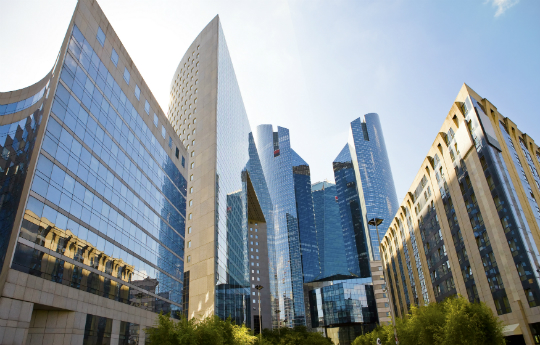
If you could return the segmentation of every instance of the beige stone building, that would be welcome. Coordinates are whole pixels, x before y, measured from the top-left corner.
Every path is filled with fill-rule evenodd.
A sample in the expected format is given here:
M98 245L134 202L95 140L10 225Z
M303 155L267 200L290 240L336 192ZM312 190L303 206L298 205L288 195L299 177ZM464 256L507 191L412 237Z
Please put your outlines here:
M540 149L530 136L520 130L512 120L502 115L493 104L464 84L449 111L446 118L382 242L384 268L395 317L403 317L412 305L424 305L431 302L437 302L459 294L474 302L485 302L505 324L504 333L509 344L540 344L540 300L539 277L540 210L538 204L540 197ZM406 265L409 260L417 264Z
M160 311L178 318L182 309L183 258L188 156L186 150L96 1L79 0L55 64L49 74L36 84L20 90L0 94L0 315L0 344L132 344L145 342L145 328L154 326Z
M267 302L271 297L268 270L268 248L266 244L266 228L259 235L259 246L248 245L252 240L249 230L258 218L250 218L254 209L263 207L260 214L264 223L264 214L270 211L272 207L260 202L261 187L266 185L261 169L255 176L251 168L254 159L258 161L256 147L249 144L250 126L219 17L217 15L202 31L193 42L180 62L171 83L171 94L168 112L169 119L189 154L186 236L185 270L186 274L185 311L189 317L204 317L215 314L224 319L230 317L239 324L245 323L250 327L255 323L253 315L258 314L258 310L255 285L262 285L261 298L264 304L262 321L264 328L272 328L272 310ZM249 272L264 271L255 277ZM268 283L261 284L261 278Z

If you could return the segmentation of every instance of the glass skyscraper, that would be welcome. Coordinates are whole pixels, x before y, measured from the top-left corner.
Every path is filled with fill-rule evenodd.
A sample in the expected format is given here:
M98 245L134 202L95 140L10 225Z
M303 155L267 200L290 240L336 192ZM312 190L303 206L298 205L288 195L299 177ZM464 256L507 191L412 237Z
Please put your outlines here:
M359 335L374 328L379 322L390 322L390 311L378 249L379 245L378 239L383 237L386 230L385 225L391 221L392 212L397 209L397 199L378 114L368 114L363 118L358 118L351 123L349 140L333 162L335 185L325 182L312 185L312 190L317 236L322 268L322 279L306 283L304 287L308 308L306 315L309 327L324 331L328 337L341 344L349 344ZM379 238L375 228L367 223L373 218L383 218L383 223L379 226Z
M384 139L381 125L378 114L370 113L365 115L363 120L359 118L351 122L348 144L356 177L364 228L368 243L367 249L371 260L380 260L378 240L383 238L398 208L398 201ZM383 223L378 226L379 234L377 234L374 226L370 226L366 223L373 218L383 219Z
M362 214L359 193L357 187L356 176L348 144L347 143L340 153L333 162L333 167L336 186L336 194L340 215L340 221L343 233L344 241L344 251L346 258L347 268L351 275L364 278L371 276L370 261L368 250L368 238L366 234L366 230L364 218Z
M348 269L344 241L344 234L342 227L336 187L336 185L326 181L313 184L311 188L312 194L318 246L322 273L320 279L327 279L332 277L349 276L351 275Z
M320 278L321 272L311 193L311 184L309 166L290 146L289 130L282 127L277 127L277 132L273 131L272 125L259 125L254 133L254 139L259 155L262 168L273 205L274 213L274 237L276 264L277 288L279 301L280 321L283 326L305 325L305 304L303 288L303 283Z
M170 313L173 318L181 316L184 266L184 239L186 208L186 151L96 2L81 0L77 5L55 65L43 80L23 90L0 94L0 131L2 183L0 209L2 215L0 253L2 268L0 279L2 309L10 310L7 326L3 326L1 343L44 342L48 338L74 344L107 344L112 337L144 340L143 328L152 326L159 312ZM62 330L45 330L29 325L29 321L62 323Z

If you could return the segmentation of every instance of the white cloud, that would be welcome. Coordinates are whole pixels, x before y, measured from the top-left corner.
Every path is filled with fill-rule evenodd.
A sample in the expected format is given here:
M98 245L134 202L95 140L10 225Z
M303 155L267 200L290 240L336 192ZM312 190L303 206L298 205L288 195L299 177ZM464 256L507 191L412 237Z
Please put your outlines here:
M497 8L497 10L495 14L495 18L501 15L507 10L515 5L520 1L518 0L487 0L486 3L491 3L492 5L493 6Z

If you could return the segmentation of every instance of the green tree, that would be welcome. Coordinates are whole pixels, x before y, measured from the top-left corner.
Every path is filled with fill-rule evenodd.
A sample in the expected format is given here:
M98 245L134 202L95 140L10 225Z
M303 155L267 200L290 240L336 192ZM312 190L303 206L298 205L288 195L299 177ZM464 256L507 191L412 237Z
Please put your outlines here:
M394 336L394 331L392 325L386 325L382 326L379 326L371 332L358 337L354 340L353 345L375 345L377 340L380 339L383 345L388 345L392 344L395 345Z
M152 328L146 328L145 330L147 339L149 340L150 344L169 345L198 345L195 335L195 327L194 320L188 320L184 318L176 322L171 319L169 314L166 315L160 314L157 321L156 327Z
M396 328L400 345L479 345L483 344L504 345L505 341L502 332L502 323L484 303L470 303L460 295L458 298L449 298L439 303L432 303L426 306L418 307L412 306L408 315L404 318L396 320ZM376 344L376 339L380 338L384 345L394 344L393 327L390 325L379 327L370 333L356 338L352 345L371 345Z
M502 331L503 323L494 315L489 307L483 303L470 303L462 297L454 299L448 299L444 302L446 306L446 321L443 330L443 336L439 344L444 345L463 345L467 344L474 345L490 344L497 345L504 345L505 341Z
M240 326L235 324L229 319L225 321L216 316L208 317L197 322L193 319L189 320L183 318L177 321L173 321L168 313L167 315L160 314L155 328L147 328L146 333L149 340L150 344L167 345L253 345L256 339L245 325Z
M265 329L263 331L263 340L262 344L256 343L258 345L329 345L334 344L328 339L318 332L309 332L305 326L298 326L291 329L285 327L278 329L271 330Z

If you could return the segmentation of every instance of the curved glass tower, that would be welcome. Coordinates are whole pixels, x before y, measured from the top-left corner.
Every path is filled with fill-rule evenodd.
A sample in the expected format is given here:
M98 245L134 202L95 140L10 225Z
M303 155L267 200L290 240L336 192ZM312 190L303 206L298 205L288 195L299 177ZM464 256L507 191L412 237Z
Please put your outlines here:
M355 172L355 176L358 184L357 188L359 195L364 228L367 235L368 244L367 249L371 260L380 260L379 249L379 239L383 238L398 208L397 196L386 148L381 125L378 114L370 113L365 115L363 121L360 117L352 122L349 134L349 148ZM367 222L374 218L380 218L384 221L378 226L379 235L373 226L369 226Z

